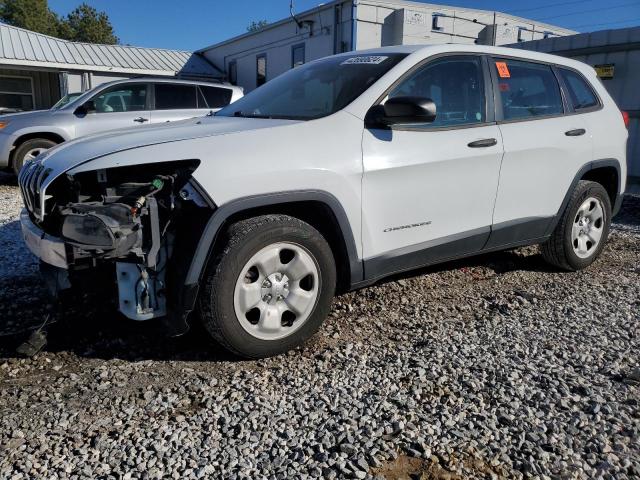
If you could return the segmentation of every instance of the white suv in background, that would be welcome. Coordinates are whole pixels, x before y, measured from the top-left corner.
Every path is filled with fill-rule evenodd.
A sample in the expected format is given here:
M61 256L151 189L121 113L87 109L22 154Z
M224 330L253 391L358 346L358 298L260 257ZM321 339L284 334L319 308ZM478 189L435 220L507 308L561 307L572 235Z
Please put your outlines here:
M84 275L105 272L117 280L119 311L135 321L163 317L174 333L185 332L190 311L198 308L206 329L225 347L247 358L274 355L301 344L318 329L328 313L333 293L359 288L396 273L474 254L541 243L543 257L565 271L585 268L598 257L606 241L612 216L619 209L625 187L627 130L622 115L590 66L569 59L533 52L481 46L445 45L392 47L323 58L287 72L210 117L67 142L43 154L22 170L19 180L26 206L21 218L26 245L43 260L43 271L57 290L80 284Z
M39 154L55 145L74 138L121 128L135 128L141 125L179 120L205 115L211 111L215 112L243 96L241 88L225 84L158 78L138 78L105 83L81 94L76 93L63 98L49 110L25 112L0 116L0 168L10 166L17 174L24 163L32 160Z

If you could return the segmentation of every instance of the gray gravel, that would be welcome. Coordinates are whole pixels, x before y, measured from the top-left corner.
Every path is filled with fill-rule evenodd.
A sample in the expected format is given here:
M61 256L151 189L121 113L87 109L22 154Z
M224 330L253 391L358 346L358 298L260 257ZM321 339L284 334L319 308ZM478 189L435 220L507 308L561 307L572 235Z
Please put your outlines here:
M0 172L0 246L0 279L8 278L32 274L37 265L35 258L22 245L19 219L19 212L23 205L19 195L15 177Z
M239 361L217 350L200 331L179 339L164 339L155 324L137 324L124 320L100 292L77 296L77 307L65 313L65 322L52 328L46 351L31 359L18 359L12 350L24 337L23 329L38 324L47 307L35 273L35 263L21 246L16 219L20 203L9 177L0 177L0 404L0 478L413 478L639 478L640 470L640 197L628 197L602 259L583 273L561 273L548 269L533 247L495 254L433 268L338 298L324 328L306 347L277 358L251 362Z

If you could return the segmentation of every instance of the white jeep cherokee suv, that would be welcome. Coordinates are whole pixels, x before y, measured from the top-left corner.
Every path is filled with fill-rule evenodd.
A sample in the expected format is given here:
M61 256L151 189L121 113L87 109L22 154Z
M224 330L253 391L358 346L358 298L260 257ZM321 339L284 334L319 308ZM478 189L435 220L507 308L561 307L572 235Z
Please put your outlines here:
M26 245L42 260L43 271L56 291L81 282L84 275L107 271L117 281L120 312L135 321L163 317L175 334L186 330L188 314L197 308L207 330L226 348L245 357L265 357L296 347L315 332L328 314L333 293L366 286L385 276L460 257L530 244L541 244L544 258L565 271L585 268L598 257L606 241L612 216L618 211L625 185L627 132L620 112L589 66L573 60L532 52L490 47L445 45L393 47L338 55L314 61L287 72L212 116L173 124L109 133L63 143L24 166L19 179L26 207L21 218Z

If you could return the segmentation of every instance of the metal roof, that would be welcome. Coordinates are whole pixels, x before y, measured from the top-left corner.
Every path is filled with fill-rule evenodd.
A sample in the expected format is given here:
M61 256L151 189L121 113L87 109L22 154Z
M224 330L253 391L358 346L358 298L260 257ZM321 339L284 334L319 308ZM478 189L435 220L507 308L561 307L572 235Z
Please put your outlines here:
M200 55L184 51L116 45L105 45L68 41L0 23L0 65L25 66L71 70L169 76L180 75L221 78L225 75Z

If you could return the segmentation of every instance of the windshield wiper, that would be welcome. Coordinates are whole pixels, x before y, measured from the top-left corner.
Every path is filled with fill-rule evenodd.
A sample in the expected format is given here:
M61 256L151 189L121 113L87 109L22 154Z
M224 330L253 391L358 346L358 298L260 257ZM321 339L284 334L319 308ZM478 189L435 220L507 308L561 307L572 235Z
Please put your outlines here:
M268 115L264 115L252 113L248 113L240 111L235 111L233 114L234 117L250 118L265 119L272 119L273 117Z

